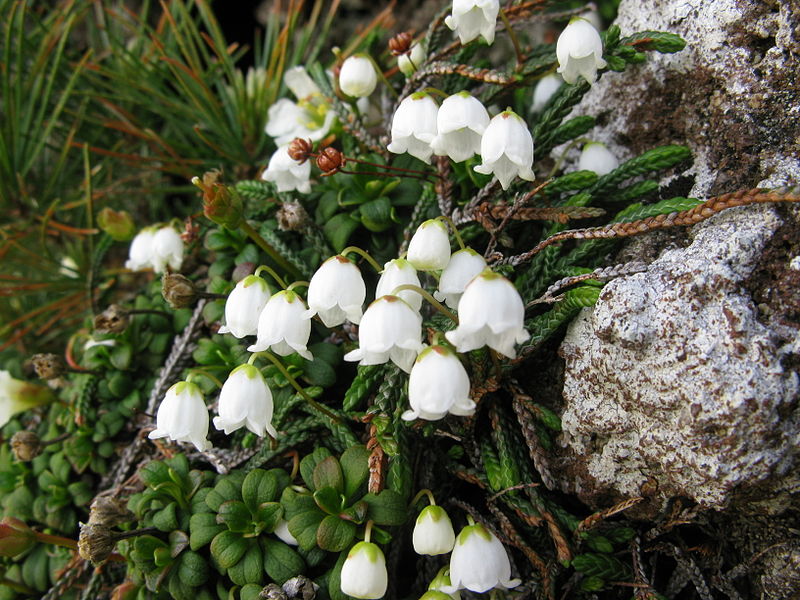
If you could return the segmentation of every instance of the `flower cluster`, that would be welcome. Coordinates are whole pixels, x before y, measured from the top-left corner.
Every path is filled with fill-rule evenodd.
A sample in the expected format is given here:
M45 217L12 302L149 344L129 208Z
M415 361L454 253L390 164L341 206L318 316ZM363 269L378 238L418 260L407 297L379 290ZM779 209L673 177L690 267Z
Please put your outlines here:
M386 147L393 153L408 153L425 162L430 162L432 155L447 156L455 162L462 162L479 153L483 163L475 167L475 171L489 175L495 175L506 190L515 176L532 182L535 178L531 168L534 155L534 144L532 136L524 120L509 109L490 119L486 109L478 100L465 91L447 97L438 108L430 94L419 92L410 95L401 102L393 117L391 129L391 143Z
M161 227L148 227L141 230L133 239L129 251L129 257L125 264L126 269L139 270L151 268L157 273L162 273L168 270L175 271L180 269L183 260L184 246L181 236L174 227L168 225Z

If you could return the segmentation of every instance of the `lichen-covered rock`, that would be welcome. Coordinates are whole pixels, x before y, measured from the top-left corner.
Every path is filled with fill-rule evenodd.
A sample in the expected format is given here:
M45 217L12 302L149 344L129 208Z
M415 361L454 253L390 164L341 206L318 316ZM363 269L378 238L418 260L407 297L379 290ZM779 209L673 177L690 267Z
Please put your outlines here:
M682 177L675 185L674 195L691 193L701 197L751 187L765 179L792 179L796 182L800 176L800 80L796 75L800 67L800 8L796 0L622 0L617 21L624 35L647 30L673 31L687 40L687 48L673 55L648 54L648 62L620 74L608 73L595 85L574 113L594 115L603 126L592 131L593 138L605 142L619 158L628 158L658 145L672 143L687 144L697 158L688 178Z
M666 251L645 272L608 283L593 311L587 311L572 323L561 350L565 363L563 432L561 440L569 457L561 484L593 504L654 493L660 499L682 496L709 507L719 508L781 484L786 476L797 476L800 434L799 383L797 373L783 365L797 353L800 336L785 341L764 324L746 286L760 265L758 260L787 219L796 229L795 210L786 210L783 220L771 206L731 210L695 228L690 246ZM773 504L788 498L771 497Z

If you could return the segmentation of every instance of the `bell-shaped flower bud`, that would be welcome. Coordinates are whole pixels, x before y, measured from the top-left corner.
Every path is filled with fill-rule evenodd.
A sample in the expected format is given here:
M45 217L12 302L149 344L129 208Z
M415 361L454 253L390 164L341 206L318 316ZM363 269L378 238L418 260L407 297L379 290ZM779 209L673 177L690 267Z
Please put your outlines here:
M424 508L417 518L412 535L413 546L416 553L422 555L436 555L448 553L454 548L455 535L451 520L443 508L436 505L431 505Z
M417 71L427 58L427 53L424 40L411 45L409 52L397 56L397 64L399 69L407 78Z
M261 311L258 322L257 341L247 349L251 352L260 352L268 349L281 356L287 356L295 352L311 361L313 357L306 347L310 336L311 326L310 317L305 316L307 308L301 297L291 290L284 290L272 296Z
M603 45L600 35L590 22L580 17L573 17L558 39L556 49L557 58L560 66L557 70L568 84L575 84L579 76L584 78L589 84L593 84L597 78L597 69L606 68L607 64L603 57Z
M445 19L445 24L452 30L456 32L462 45L466 44L479 36L483 37L487 44L493 44L497 18L500 8L499 0L453 0L451 15Z
M384 555L381 549L374 543L362 541L354 545L349 552L341 570L340 588L343 593L358 599L371 600L376 600L383 597L386 592L388 584L388 575Z
M180 269L182 263L184 250L184 244L179 232L173 226L166 226L157 230L153 238L153 243L152 266L155 273L162 273L167 271L167 268L172 271L176 271Z
M511 566L507 553L502 543L481 524L465 526L457 537L450 561L450 570L451 586L440 588L445 593L465 588L478 593L485 592L497 587L506 588L513 588L521 583L519 579L511 579Z
M358 267L342 255L335 255L325 261L313 275L309 284L307 301L309 308L304 315L310 319L318 313L326 327L334 327L343 323L346 319L355 324L360 323L362 312L362 306L366 297L366 287Z
M587 170L595 172L599 176L604 175L616 169L619 165L619 161L615 155L609 151L605 145L599 142L590 142L585 144L581 153L578 166L579 170Z
M439 109L437 115L437 136L431 141L431 146L435 154L441 156L447 156L455 162L465 161L481 151L481 139L490 121L489 114L481 102L466 91L462 91L445 99Z
M557 73L552 73L541 78L538 82L534 90L531 109L531 113L538 113L542 111L549 101L552 96L557 92L564 82L563 78Z
M445 333L446 339L455 346L459 352L467 352L486 345L498 352L512 359L517 356L513 345L526 341L530 336L524 328L524 316L525 308L519 293L511 282L502 276L487 269L472 279L466 288L458 306L459 325L456 329Z
M46 386L15 379L11 376L10 371L0 370L0 427L5 425L13 415L50 402L55 398L51 389Z
M274 407L272 393L266 381L258 368L249 364L243 364L233 370L221 389L218 404L219 415L213 419L214 427L224 430L225 435L244 427L262 438L267 431L274 439L278 435L272 424L273 411Z
M474 168L477 172L489 175L494 173L504 190L508 188L512 180L516 176L528 181L533 181L535 177L531 168L534 155L534 146L532 136L523 119L511 110L507 110L492 118L481 139L481 153L482 163Z
M108 207L104 207L97 215L97 223L99 227L113 239L116 241L128 241L132 239L136 232L135 225L131 216L127 211L116 211Z
M257 333L259 316L270 297L270 290L264 279L255 275L249 275L241 279L227 297L225 307L225 325L219 328L219 333L231 333L235 338L240 338Z
M398 107L393 117L391 129L391 143L386 147L390 152L401 154L406 152L429 164L433 151L430 145L437 133L437 116L438 108L435 102L427 93L417 92L405 98Z
M152 267L154 252L154 241L156 230L154 227L148 227L141 230L132 240L129 250L129 257L125 264L125 268L132 270L140 270Z
M410 410L403 413L402 418L409 421L418 418L429 420L437 420L442 418L448 413L461 416L471 416L475 410L475 403L469 398L470 382L467 372L455 353L445 346L437 345L425 349L419 354L411 370L408 387Z
M454 253L440 277L438 289L433 295L439 302L444 301L450 308L457 309L461 297L468 283L486 268L486 260L472 248L465 248Z
M347 58L342 65L339 74L339 85L342 92L351 97L358 98L367 97L374 91L377 84L378 76L372 61L366 55L358 54Z
M187 381L181 381L170 387L160 405L156 417L156 429L149 434L149 439L157 439L167 437L173 441L180 442L192 442L200 452L210 449L212 444L207 440L209 421L209 414L199 387L195 384Z
M288 144L278 148L270 159L267 169L261 174L261 179L275 184L278 192L295 191L302 193L309 193L311 189L310 179L311 163L307 161L301 164L291 158L288 152Z
M0 522L0 556L13 558L33 548L36 544L36 533L22 521L14 517L6 516Z
M444 269L450 261L451 251L447 226L439 219L431 219L424 222L419 226L409 242L407 257L408 262L416 269L423 271L438 271Z
M410 373L414 360L423 347L421 340L422 334L422 318L418 312L397 296L386 295L380 297L369 305L363 316L359 329L359 348L348 353L343 358L347 361L360 361L361 365L383 364L390 360L406 372Z
M416 270L407 259L393 259L385 264L377 285L375 294L376 298L387 295L394 294L397 287L408 284L420 287L420 282ZM418 292L411 290L402 290L394 295L397 295L416 311L420 310L422 302L422 297Z

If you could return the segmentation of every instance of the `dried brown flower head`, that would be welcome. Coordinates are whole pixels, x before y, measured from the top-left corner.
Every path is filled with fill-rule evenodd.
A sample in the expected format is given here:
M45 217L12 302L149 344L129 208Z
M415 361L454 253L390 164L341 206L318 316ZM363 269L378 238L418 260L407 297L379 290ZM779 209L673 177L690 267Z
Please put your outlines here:
M43 446L39 437L36 433L29 431L22 430L15 433L10 440L10 446L13 454L16 459L22 462L27 462L32 460L41 454Z
M406 54L410 51L413 41L413 37L410 32L402 32L397 34L389 40L388 45L390 51L392 55L397 56Z
M300 138L296 138L289 144L287 152L289 156L300 164L302 164L306 162L310 156L313 150L313 146L310 140Z
M111 304L101 313L95 316L94 323L94 328L96 332L101 334L112 333L121 333L129 326L129 311L120 305L115 304Z
M327 176L332 175L339 171L346 163L346 159L342 152L330 146L323 149L317 156L316 163L320 170L323 171L323 176Z
M57 354L37 354L31 357L31 362L38 377L45 380L50 380L55 379L63 375L67 369L63 360Z

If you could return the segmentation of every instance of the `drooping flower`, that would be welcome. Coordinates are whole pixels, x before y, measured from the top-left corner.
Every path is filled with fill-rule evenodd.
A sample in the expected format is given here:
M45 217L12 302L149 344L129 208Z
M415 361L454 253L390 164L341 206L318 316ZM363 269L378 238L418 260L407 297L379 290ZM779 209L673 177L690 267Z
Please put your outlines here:
M368 97L375 89L378 79L376 70L372 62L366 55L358 54L347 58L342 65L339 74L339 85L342 92L351 97L358 98Z
M207 439L209 423L209 414L199 387L195 384L187 381L181 381L170 387L160 405L156 417L156 429L149 434L149 439L155 439L167 437L173 441L180 442L192 442L199 451L208 450L212 445Z
M360 361L361 365L383 364L390 360L406 372L410 373L414 360L423 347L421 340L422 332L422 318L418 312L397 296L386 295L380 297L370 304L363 316L359 328L359 348L348 353L343 358L347 361Z
M445 99L439 109L437 115L437 136L430 142L435 154L441 156L445 155L455 162L463 162L481 151L481 139L490 121L489 114L481 102L466 91L462 91Z
M152 241L153 246L152 251L152 266L155 273L162 273L166 271L168 266L171 271L176 271L180 269L182 263L184 248L183 240L177 230L171 226L165 226L156 231Z
M281 518L275 528L273 532L278 538L287 544L294 546L298 546L299 544L298 540L292 535L288 528L288 523L285 519Z
M0 427L5 425L13 415L50 402L54 399L54 394L49 387L13 378L8 370L0 370Z
M427 57L427 53L424 40L412 45L409 52L402 54L397 57L397 64L399 69L406 77L410 77L423 64Z
M436 505L429 505L423 509L417 517L412 536L413 547L416 553L422 555L435 555L444 554L454 549L455 535L451 520L443 508Z
M265 132L273 138L278 146L286 145L296 138L308 139L312 141L319 141L327 135L335 119L335 113L331 109L318 87L301 65L287 70L284 75L284 82L298 100L298 103L285 98L277 100L269 109Z
M536 113L541 112L550 99L558 90L562 86L564 82L563 78L557 73L552 73L541 78L534 89L532 104L531 109L531 113Z
M599 142L588 142L583 148L579 160L578 168L581 170L587 170L595 172L599 176L604 175L616 169L619 165L619 160L608 149L605 145Z
M271 157L267 168L261 175L262 180L274 183L277 187L277 192L296 191L303 193L309 193L311 189L310 179L311 163L307 161L301 164L291 158L288 152L288 144L278 148Z
M485 592L496 587L512 588L520 584L520 579L511 579L511 566L507 553L502 543L481 524L465 526L457 537L450 561L450 570L451 586L439 588L445 593L464 588L480 593Z
M132 270L139 270L152 267L152 261L154 250L154 240L156 229L152 227L148 227L141 230L132 240L129 250L129 257L125 264L125 268Z
M385 264L377 285L375 294L376 298L387 295L393 294L397 287L408 284L420 287L420 282L416 270L408 260L404 259L393 259ZM414 290L402 290L395 295L397 295L416 311L420 310L422 302L422 296Z
M295 352L309 360L313 359L312 354L306 348L310 335L311 327L310 317L304 316L307 309L305 304L297 294L290 290L284 290L273 295L266 304L259 315L257 337L257 342L247 349L251 352L260 352L268 349L281 356L287 356Z
M451 15L445 19L445 24L452 30L456 32L462 45L466 44L481 35L489 45L494 42L496 23L500 7L499 0L453 0Z
M384 555L380 547L373 543L363 541L354 545L348 553L341 570L340 587L343 593L353 597L365 600L376 600L383 597L386 592L388 584L388 575Z
M431 219L424 222L419 226L409 242L407 260L414 268L424 271L438 271L446 268L451 256L451 250L447 226L439 219Z
M467 283L486 268L486 260L472 248L465 248L454 253L447 266L442 273L439 282L438 291L434 292L434 297L440 301L444 301L451 309L457 309Z
M529 335L524 328L524 316L525 308L519 293L509 280L486 268L482 273L471 280L459 302L458 309L459 324L456 329L445 333L446 338L461 352L467 352L486 345L498 352L512 359L516 357L514 345L528 339Z
M447 589L452 589L452 586L449 574L449 565L441 568L436 575L430 582L428 586L428 592L419 599L426 598L429 600L461 600L461 594L458 589L454 589L446 593L442 590Z
M400 103L393 117L391 129L391 143L386 147L390 152L401 154L406 152L429 164L433 151L430 145L437 133L437 115L438 109L434 100L426 92L417 92L407 97Z
M418 356L411 370L408 385L408 392L411 409L402 414L403 420L411 420L419 418L427 420L437 420L443 418L448 413L461 416L471 416L475 410L475 403L469 398L470 382L467 372L455 353L446 346L434 345L423 350Z
M512 179L516 176L528 181L533 181L535 177L531 167L533 162L534 148L532 136L525 123L517 114L510 110L506 110L492 118L482 137L480 150L483 163L473 168L479 173L496 176L504 190L508 188Z
M600 35L590 22L583 18L573 17L558 39L556 49L556 53L559 64L557 71L568 84L575 84L579 76L584 78L589 84L593 84L597 78L597 70L608 65L603 58L603 45Z
M310 319L317 313L327 328L342 324L346 319L355 324L360 323L362 312L362 306L366 297L366 288L359 268L345 257L340 255L335 255L325 261L313 275L309 284L307 297L309 309L303 314Z
M271 391L261 372L255 366L248 364L243 364L231 371L220 392L218 404L219 415L213 419L214 427L224 430L225 435L244 427L262 438L267 431L274 439L278 435L272 423L273 409L273 400Z
M255 275L248 275L238 283L228 296L225 306L225 325L219 328L219 333L231 333L235 338L240 338L257 333L259 315L270 297L270 290L264 279Z

